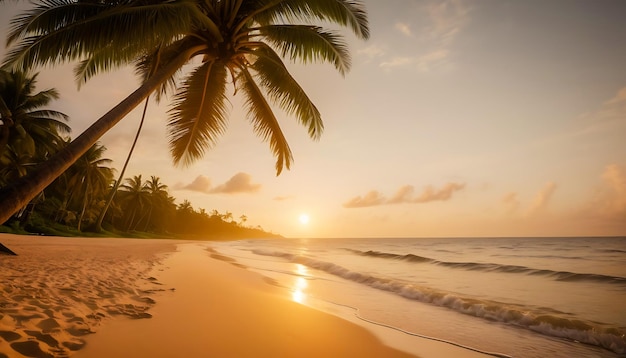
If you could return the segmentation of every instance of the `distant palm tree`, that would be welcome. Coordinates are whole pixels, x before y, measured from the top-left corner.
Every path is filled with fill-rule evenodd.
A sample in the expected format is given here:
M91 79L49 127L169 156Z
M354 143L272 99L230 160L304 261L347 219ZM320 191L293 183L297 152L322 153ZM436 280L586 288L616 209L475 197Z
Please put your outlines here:
M193 213L194 211L194 210L191 203L187 200L185 199L182 203L178 205L177 210L187 213Z
M126 224L125 226L127 231L133 230L139 220L138 213L140 216L142 212L149 204L149 191L142 179L142 175L138 175L131 178L127 178L124 183L120 187L120 192L118 196L121 206L125 207L125 216L124 220Z
M0 69L0 170L16 179L26 174L26 163L32 168L37 161L43 161L51 154L59 150L64 144L63 135L68 135L71 129L65 122L68 117L63 113L45 108L53 100L58 98L58 93L54 88L35 93L35 87L37 80L37 73L31 76L24 72L18 71L7 72ZM20 163L20 168L13 172L9 168L16 167Z
M86 213L90 211L92 221L98 211L97 203L103 200L107 190L113 178L113 169L107 166L113 161L102 157L107 148L99 144L95 144L68 169L67 173L69 177L68 181L71 192L74 197L74 202L78 204L77 208L80 213L78 217L77 230L81 231Z
M135 0L113 1L40 0L33 9L15 18L7 42L12 45L4 64L15 67L26 67L82 59L76 70L77 77L83 81L100 72L134 62L144 81L138 89L92 125L61 153L31 175L0 192L0 222L4 222L11 214L61 174L106 132L154 91L160 96L176 84L176 75L186 63L196 66L178 86L168 124L171 151L175 163L189 164L211 147L226 128L226 87L229 82L245 96L245 104L256 133L268 142L275 157L277 174L285 167L290 168L292 155L270 103L277 105L298 118L313 139L319 138L323 128L321 117L317 109L284 65L281 56L307 63L320 60L332 63L342 75L350 68L348 49L340 34L311 24L318 20L349 27L358 37L367 38L369 34L366 13L360 1L339 0L178 0L155 2Z
M167 191L168 186L160 182L160 177L152 176L144 185L149 194L149 205L147 213L146 223L144 229L145 232L152 222L152 218L155 211L159 212L163 210L168 206L169 202L169 195Z

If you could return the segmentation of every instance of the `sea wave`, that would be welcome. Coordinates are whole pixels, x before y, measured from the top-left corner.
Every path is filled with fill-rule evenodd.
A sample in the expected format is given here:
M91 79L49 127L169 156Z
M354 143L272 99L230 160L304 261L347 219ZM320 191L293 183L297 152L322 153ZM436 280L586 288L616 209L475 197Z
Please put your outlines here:
M614 327L601 323L568 318L566 313L550 308L539 308L488 300L474 298L390 278L386 278L349 270L339 265L285 252L259 249L251 251L258 255L278 257L294 263L305 265L311 268L323 271L342 278L382 290L390 292L405 298L449 308L461 313L493 321L497 321L527 329L543 334L572 340L605 348L619 354L626 354L626 330L621 327ZM419 256L414 255L409 256L411 260L420 260ZM383 257L391 257L390 254L383 253ZM421 258L428 260L437 261L427 258Z
M557 271L545 269L538 269L524 266L510 265L506 265L494 263L454 262L441 261L426 257L410 254L403 255L376 251L363 251L348 249L347 250L359 255L372 257L405 261L419 263L428 263L446 267L476 271L525 274L529 275L550 277L558 281L565 281L569 282L582 281L587 281L622 285L626 285L626 278L617 276L613 276L589 273L578 273L563 271Z

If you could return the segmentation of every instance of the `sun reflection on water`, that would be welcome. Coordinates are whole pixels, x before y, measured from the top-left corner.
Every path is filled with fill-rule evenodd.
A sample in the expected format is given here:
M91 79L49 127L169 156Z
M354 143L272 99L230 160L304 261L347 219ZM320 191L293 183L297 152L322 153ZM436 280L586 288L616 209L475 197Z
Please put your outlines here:
M296 268L295 272L300 276L295 280L292 292L292 301L302 304L306 301L306 293L304 292L308 285L307 280L303 276L307 275L308 271L305 265L300 264L296 264Z

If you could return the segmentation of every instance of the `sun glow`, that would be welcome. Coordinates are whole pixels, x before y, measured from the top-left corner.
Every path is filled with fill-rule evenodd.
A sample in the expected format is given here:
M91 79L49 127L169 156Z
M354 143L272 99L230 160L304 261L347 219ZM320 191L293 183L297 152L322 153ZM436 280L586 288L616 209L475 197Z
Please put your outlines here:
M303 213L299 216L299 222L304 225L308 224L310 220L309 214Z

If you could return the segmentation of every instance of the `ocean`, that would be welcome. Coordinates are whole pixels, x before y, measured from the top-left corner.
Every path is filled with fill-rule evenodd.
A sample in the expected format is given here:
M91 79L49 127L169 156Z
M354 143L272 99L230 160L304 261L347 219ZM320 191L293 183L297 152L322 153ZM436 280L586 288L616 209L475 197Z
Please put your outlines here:
M260 273L279 286L286 288L294 301L337 314L355 314L363 320L390 327L409 335L425 336L501 356L536 358L553 357L626 357L626 238L581 237L577 238L484 238L294 239L250 240L210 243L215 250Z

